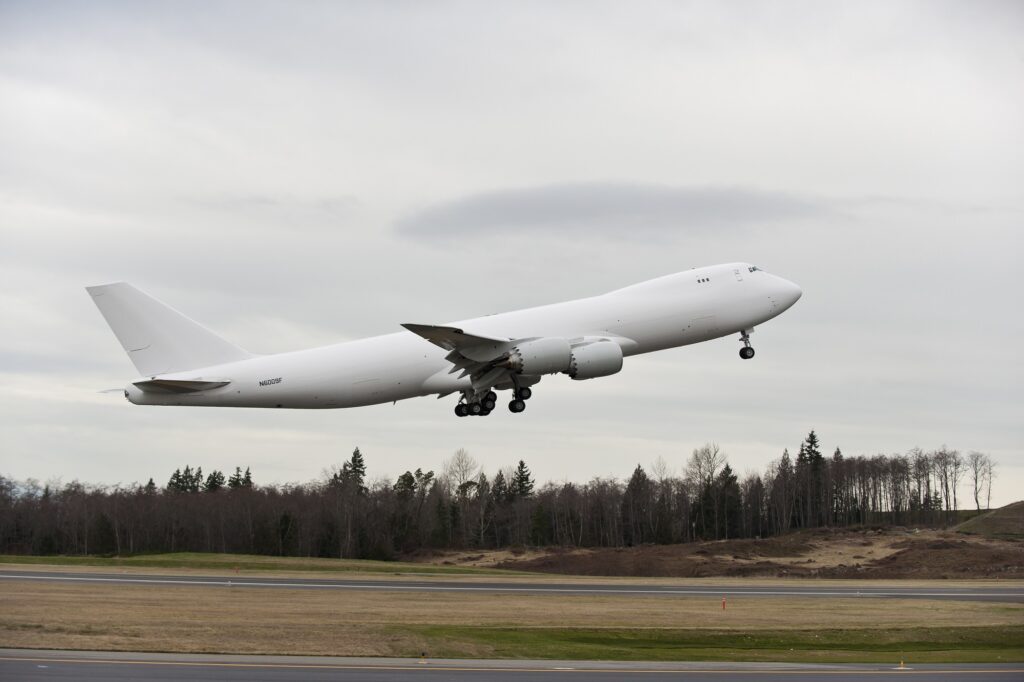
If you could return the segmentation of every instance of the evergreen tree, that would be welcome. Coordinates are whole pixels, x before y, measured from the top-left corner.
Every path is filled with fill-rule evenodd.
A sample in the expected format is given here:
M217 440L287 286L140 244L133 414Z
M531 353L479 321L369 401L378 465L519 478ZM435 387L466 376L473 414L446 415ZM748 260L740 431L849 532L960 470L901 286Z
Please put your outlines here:
M184 470L176 469L169 481L166 488L168 492L181 493L188 493L199 492L201 486L203 482L201 467L194 470L187 464Z
M499 470L496 475L491 487L491 494L496 503L506 503L511 497L511 493L503 472Z
M742 507L741 492L737 478L727 463L716 478L715 485L718 490L718 498L721 509L716 517L720 526L717 530L716 536L726 539L739 537L742 530Z
M165 489L169 492L183 492L182 477L181 469L176 469L172 474L168 481Z
M188 473L188 467L186 466L184 471L181 475L185 482L185 488L188 493L199 493L199 489L203 482L203 467L197 467L195 471Z
M343 462L341 469L333 474L329 482L332 486L350 487L357 491L359 495L366 495L368 490L364 484L366 468L364 459L358 447L354 450L350 460Z
M638 464L626 486L621 503L621 513L626 546L630 546L643 543L647 541L648 522L651 514L651 484L649 478L643 468Z
M216 492L223 488L225 484L225 476L218 470L214 470L206 478L203 488L205 492Z
M532 544L539 546L547 545L553 543L553 533L550 515L546 509L543 503L538 503L531 514L530 540Z
M367 489L364 484L366 472L366 468L365 461L358 447L356 447L353 452L349 464L350 474L352 481L357 487L360 493L366 495Z
M235 472L228 478L227 484L230 489L234 489L239 488L243 486L243 475L240 467L236 467Z
M528 498L533 495L534 483L529 469L523 460L520 460L514 473L510 488L513 497L520 499Z
M146 485L143 489L144 494L149 495L155 495L157 491L153 478L151 477L148 481Z
M247 467L242 478L241 487L251 489L253 486L253 480L251 474L250 468Z
M417 482L416 478L410 471L406 471L404 474L400 475L393 486L393 489L400 500L407 501L412 499L415 494L417 486Z
M820 450L818 438L813 428L806 438L802 446L806 459L807 467L806 494L807 511L805 521L808 526L815 526L823 525L827 520L827 514L825 510L825 462Z

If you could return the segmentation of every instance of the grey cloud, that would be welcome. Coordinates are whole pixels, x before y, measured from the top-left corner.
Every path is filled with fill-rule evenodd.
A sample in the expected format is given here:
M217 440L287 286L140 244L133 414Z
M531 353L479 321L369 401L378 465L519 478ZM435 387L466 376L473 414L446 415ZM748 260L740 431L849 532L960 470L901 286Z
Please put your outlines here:
M738 187L698 187L605 182L593 183L558 184L484 192L427 208L398 221L398 233L425 238L448 237L483 237L495 235L502 229L546 233L553 229L615 237L628 237L641 230L652 235L669 233L674 230L702 231L788 219L798 219L831 214L827 205L815 199Z

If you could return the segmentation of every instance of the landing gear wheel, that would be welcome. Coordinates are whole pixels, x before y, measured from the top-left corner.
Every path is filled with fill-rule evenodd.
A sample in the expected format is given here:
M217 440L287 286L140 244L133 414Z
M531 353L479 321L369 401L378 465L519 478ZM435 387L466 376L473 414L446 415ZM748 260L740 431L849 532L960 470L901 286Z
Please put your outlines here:
M461 417L466 417L469 413L468 407L464 404L461 403L455 406L455 412L456 416Z
M517 398L522 401L525 401L531 398L532 394L532 389L528 387L523 387L518 389L517 394Z
M495 408L496 404L495 399L489 397L485 397L481 404L483 408L486 412L489 412Z
M514 413L519 413L524 411L526 407L526 403L522 400L517 399L509 402L509 410Z
M740 340L744 345L744 347L740 349L739 354L742 359L747 360L753 358L755 354L755 352L750 343L750 334L754 331L752 328L741 331L740 336Z
M483 412L483 408L480 403L475 402L468 405L469 414L475 416L479 416Z
M482 410L479 416L486 416L490 414L492 410L493 409L485 409L483 410Z
M487 401L488 400L493 402L497 400L497 394L493 391L488 391L485 395L483 401Z

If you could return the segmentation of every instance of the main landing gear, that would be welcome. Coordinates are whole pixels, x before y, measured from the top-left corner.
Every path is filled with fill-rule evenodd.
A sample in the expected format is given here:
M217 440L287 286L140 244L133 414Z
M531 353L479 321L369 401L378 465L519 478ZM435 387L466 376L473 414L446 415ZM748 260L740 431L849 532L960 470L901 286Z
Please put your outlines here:
M495 409L497 396L493 391L488 391L479 401L461 402L455 406L454 412L458 417L475 416L487 416ZM514 391L515 398L509 404L509 410L514 413L519 413L524 411L526 407L526 402L532 395L532 390L528 387L516 387Z
M496 405L497 395L492 391L488 391L479 401L467 402L460 402L455 408L455 414L460 417L471 416L485 416L491 413Z
M745 346L739 350L739 355L742 359L747 360L753 358L756 352L750 344L749 335L753 330L745 330L741 332L741 340Z
M514 399L509 402L509 410L513 413L522 413L526 408L526 402L532 395L532 390L528 387L524 387L520 386L519 382L513 374L512 380L513 384Z

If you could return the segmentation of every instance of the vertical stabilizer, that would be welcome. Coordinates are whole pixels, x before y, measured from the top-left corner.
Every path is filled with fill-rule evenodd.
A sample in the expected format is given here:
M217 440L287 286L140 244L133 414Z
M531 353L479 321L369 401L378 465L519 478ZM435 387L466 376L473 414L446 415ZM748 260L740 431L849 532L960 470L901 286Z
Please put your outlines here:
M148 376L184 371L251 358L251 354L234 345L192 320L127 283L122 282L85 288L90 295L140 374Z

